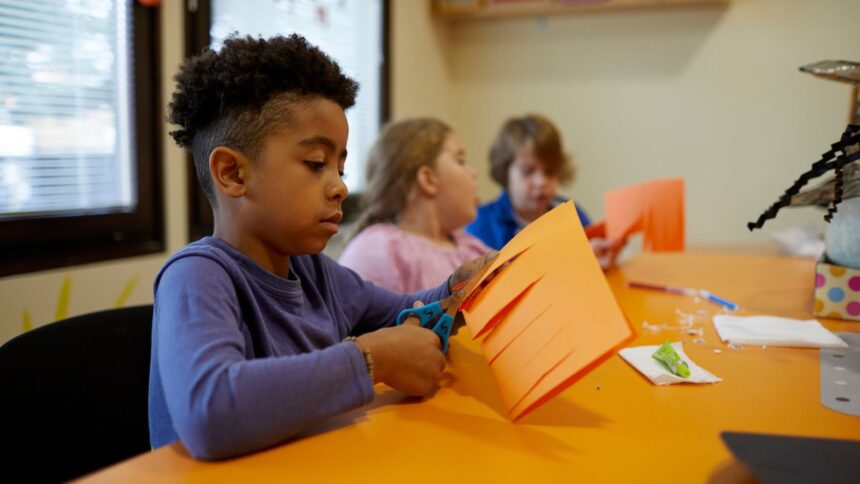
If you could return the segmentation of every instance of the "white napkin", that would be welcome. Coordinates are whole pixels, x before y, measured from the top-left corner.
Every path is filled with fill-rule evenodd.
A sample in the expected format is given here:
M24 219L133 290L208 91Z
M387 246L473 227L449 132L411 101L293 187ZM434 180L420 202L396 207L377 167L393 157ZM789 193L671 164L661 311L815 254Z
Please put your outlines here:
M825 328L816 319L806 320L800 320L770 316L748 316L714 315L713 322L716 330L723 341L737 344L782 346L816 348L849 348L848 344L837 336Z
M645 346L625 348L619 351L620 356L656 385L664 385L676 383L707 383L718 382L722 380L694 363L683 351L683 343L677 342L671 344L690 371L690 378L683 378L674 374L663 364L651 357L658 349L660 345Z

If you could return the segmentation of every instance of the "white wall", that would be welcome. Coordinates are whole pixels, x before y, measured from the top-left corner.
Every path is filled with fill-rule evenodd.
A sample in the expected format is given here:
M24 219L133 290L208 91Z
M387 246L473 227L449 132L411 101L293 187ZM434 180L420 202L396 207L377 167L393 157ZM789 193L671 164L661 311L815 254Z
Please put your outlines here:
M390 35L391 119L396 120L408 117L425 116L432 116L451 122L452 118L453 87L450 53L453 47L450 43L450 28L447 22L441 21L432 14L430 1L414 0L390 1Z
M841 134L848 118L850 86L799 73L798 66L825 59L860 60L860 2L853 0L733 0L728 8L659 9L557 16L540 19L525 17L452 23L449 52L453 86L454 121L472 159L484 176L481 188L483 198L494 197L498 190L487 178L486 155L493 136L505 117L532 111L544 113L556 121L580 169L578 180L567 190L596 218L602 217L602 194L608 189L656 177L683 176L687 181L687 228L689 247L768 244L773 229L807 221L824 226L817 209L788 209L763 229L750 235L744 225L772 203Z

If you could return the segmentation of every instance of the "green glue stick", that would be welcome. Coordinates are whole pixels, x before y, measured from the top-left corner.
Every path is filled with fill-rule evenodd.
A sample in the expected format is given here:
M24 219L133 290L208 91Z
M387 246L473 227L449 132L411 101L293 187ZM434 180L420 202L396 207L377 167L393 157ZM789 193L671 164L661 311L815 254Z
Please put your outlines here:
M687 365L680 357L670 342L664 342L652 356L653 358L662 363L674 374L679 376L682 378L689 378L690 374L690 371Z

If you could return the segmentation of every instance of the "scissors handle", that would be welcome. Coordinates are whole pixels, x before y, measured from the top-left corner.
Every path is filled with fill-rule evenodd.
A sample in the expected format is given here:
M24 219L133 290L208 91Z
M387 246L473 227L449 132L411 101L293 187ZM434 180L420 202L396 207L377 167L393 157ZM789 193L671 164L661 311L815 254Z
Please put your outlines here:
M397 325L402 324L406 319L408 317L413 315L418 318L422 327L429 327L433 320L445 312L438 301L433 303L416 308L406 309L402 310L398 315L397 320Z
M448 340L452 330L454 319L455 318L444 312L432 330L441 340L441 350L443 354L447 352L448 346Z
M441 339L441 352L446 353L448 346L448 340L453 326L454 318L446 313L438 301L421 307L402 310L397 317L397 325L401 324L410 316L414 316L418 318L420 322L420 326L429 329L432 325L432 331ZM437 321L433 322L438 317Z

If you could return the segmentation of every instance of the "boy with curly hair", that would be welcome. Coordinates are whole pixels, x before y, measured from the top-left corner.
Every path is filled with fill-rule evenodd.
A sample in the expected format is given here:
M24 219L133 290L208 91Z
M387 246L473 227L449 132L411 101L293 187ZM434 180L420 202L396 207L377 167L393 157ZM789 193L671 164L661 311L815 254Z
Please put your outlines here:
M297 35L267 39L230 37L219 52L208 51L187 61L176 76L177 87L170 105L170 122L180 128L171 133L178 143L192 152L198 178L214 210L214 234L186 246L167 261L156 279L149 400L150 434L153 448L180 440L196 458L215 459L246 453L280 443L320 420L370 402L374 397L373 383L382 382L413 396L429 394L445 364L437 335L415 324L392 326L399 310L450 295L450 287L474 272L477 264L462 266L450 279L435 289L411 295L398 295L372 285L320 253L337 230L347 189L342 179L348 131L344 110L353 105L358 87L329 57Z

